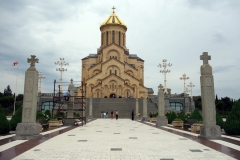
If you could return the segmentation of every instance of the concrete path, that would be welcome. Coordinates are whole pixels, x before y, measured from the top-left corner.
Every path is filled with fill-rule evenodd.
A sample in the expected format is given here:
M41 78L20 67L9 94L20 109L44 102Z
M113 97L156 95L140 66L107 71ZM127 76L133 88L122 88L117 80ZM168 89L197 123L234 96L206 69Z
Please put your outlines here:
M163 129L150 126L146 124L136 121L132 121L129 119L120 119L116 120L104 119L98 119L89 123L85 126L78 127L56 136L30 149L14 158L16 160L28 159L43 160L60 160L66 159L71 160L82 159L80 160L89 159L121 159L132 160L130 159L139 160L154 159L171 160L204 160L209 159L223 160L234 159L234 158L188 138L166 131L166 127L162 127Z

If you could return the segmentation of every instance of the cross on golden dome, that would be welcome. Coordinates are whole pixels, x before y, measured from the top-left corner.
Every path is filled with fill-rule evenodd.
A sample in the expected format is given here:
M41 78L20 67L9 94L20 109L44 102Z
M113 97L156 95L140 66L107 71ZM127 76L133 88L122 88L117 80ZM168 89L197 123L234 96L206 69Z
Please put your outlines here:
M116 9L113 5L112 10L113 8L113 14L114 12L115 14L114 9Z

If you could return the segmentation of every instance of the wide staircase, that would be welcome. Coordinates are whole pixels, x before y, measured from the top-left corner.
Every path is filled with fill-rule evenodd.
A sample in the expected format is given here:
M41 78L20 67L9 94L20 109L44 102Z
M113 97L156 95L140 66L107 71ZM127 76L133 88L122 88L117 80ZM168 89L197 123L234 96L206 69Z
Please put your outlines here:
M136 99L134 98L93 98L92 100L92 104L93 108L92 113L94 118L100 118L100 115L102 111L104 112L108 112L110 117L111 110L112 111L115 113L116 110L120 111L119 112L119 118L131 118L131 113L134 108L134 113L136 110ZM152 113L156 113L158 109L155 103L152 103L150 99L147 99L147 114L149 115L150 111ZM139 113L140 111L141 117L143 114L143 99L138 99ZM86 115L88 116L89 108L87 107L86 111ZM89 99L87 99L87 106L89 106Z

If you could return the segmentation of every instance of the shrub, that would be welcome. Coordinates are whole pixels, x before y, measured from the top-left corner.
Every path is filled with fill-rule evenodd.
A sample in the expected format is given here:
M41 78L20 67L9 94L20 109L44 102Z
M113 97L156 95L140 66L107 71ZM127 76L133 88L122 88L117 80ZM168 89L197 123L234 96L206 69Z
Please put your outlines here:
M22 107L19 107L15 113L15 115L13 115L12 119L10 121L11 130L16 130L17 124L22 122Z
M194 119L200 121L202 121L202 117L201 114L200 114L198 109L195 109L189 117L189 119Z
M179 118L175 118L177 119L174 119L174 121L178 121L183 122L183 120Z
M238 135L240 134L240 102L238 101L234 103L234 107L233 108L230 112L227 118L225 124L224 122L224 127L223 127L225 131L227 134Z
M222 129L224 125L224 120L223 122L222 118L218 112L216 112L216 125L219 125L221 128Z
M44 113L46 115L48 115L49 119L51 117L51 113L50 110L46 110Z
M10 124L5 115L4 111L0 106L0 134L5 134L9 133L10 129Z
M65 112L57 112L54 116L55 119L60 118L66 118L67 116L63 113Z
M171 111L172 112L168 112L164 115L166 116L168 120L168 124L172 124L172 121L177 118L177 117L176 113Z
M185 112L181 111L177 116L178 119L181 119L185 124L187 121L187 114L186 116Z
M36 114L36 118L37 120L44 119L44 115L42 111L38 110L37 110Z

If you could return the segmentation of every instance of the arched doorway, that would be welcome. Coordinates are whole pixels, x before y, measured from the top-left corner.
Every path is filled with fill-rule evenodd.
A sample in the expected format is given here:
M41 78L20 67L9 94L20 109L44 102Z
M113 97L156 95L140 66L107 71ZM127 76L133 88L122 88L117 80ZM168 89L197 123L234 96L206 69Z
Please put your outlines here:
M111 94L110 97L111 98L116 98L116 95L115 94Z

